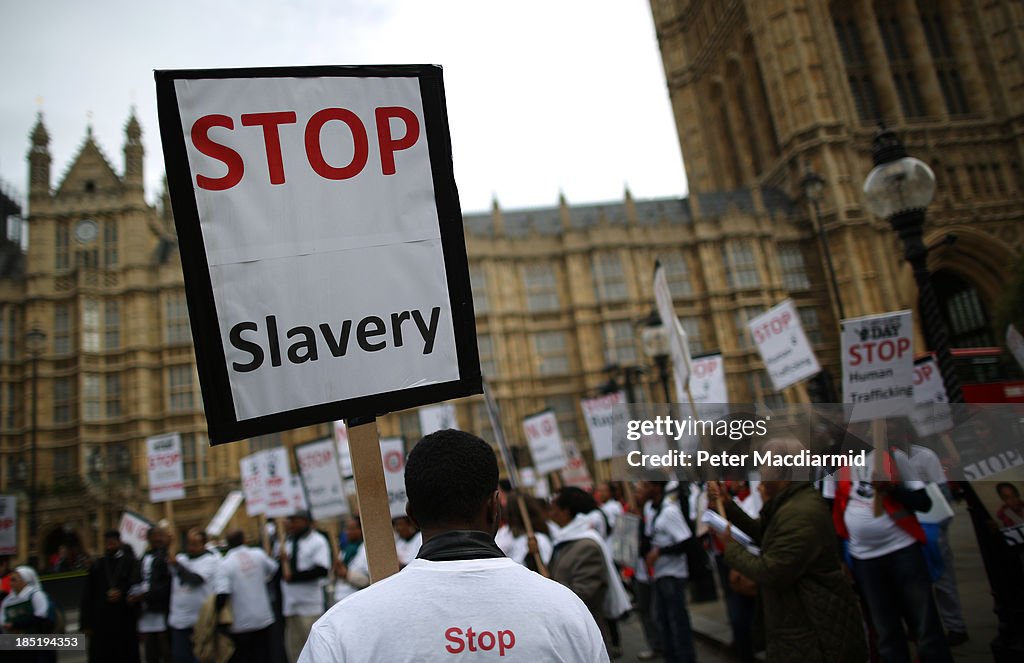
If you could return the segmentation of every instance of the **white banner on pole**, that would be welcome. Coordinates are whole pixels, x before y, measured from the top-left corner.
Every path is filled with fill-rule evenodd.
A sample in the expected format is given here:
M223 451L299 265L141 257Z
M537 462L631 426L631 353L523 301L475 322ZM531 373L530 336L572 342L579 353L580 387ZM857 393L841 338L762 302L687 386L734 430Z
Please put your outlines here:
M915 362L913 395L915 404L909 418L918 436L924 437L952 430L955 426L944 383L936 360L929 356Z
M619 391L612 393L581 401L581 407L588 430L595 459L600 460L626 455L634 446L623 436L616 440L614 433L617 425L620 431L626 430L626 422L629 417L625 392Z
M910 310L861 317L841 321L843 384L843 403L853 404L850 423L909 415L914 405L913 390L912 316Z
M349 439L346 425L343 420L334 421L334 429L336 445L337 447L339 468L343 482L344 491L346 496L355 494L356 490L349 446Z
M480 392L479 360L472 338L474 324L462 226L452 168L440 67L412 65L386 68L318 67L157 72L157 95L169 188L174 208L190 309L204 312L192 317L193 337L207 359L199 365L211 441L215 444L308 424L406 408Z
M287 448L279 447L265 451L261 454L263 463L262 480L266 502L265 515L269 518L287 517L294 512L290 467Z
M435 405L423 407L419 408L418 412L420 424L420 432L423 437L439 430L452 429L458 429L455 404L443 403Z
M792 300L786 299L766 312L748 321L748 328L762 359L775 390L780 391L820 372L820 366L804 331L796 308Z
M149 496L151 504L185 498L183 463L180 434L176 432L146 438L148 468Z
M398 518L406 515L406 506L407 498L404 479L405 459L404 441L400 436L380 439L380 447L386 487L388 495L390 509L392 518Z
M223 532L228 523L237 510L244 498L244 491L234 490L227 495L216 513L207 526L205 531L211 537L219 537Z
M721 354L713 354L691 359L691 367L690 387L695 404L725 404L729 402L723 358ZM702 417L706 414L700 408L699 413Z
M541 413L525 418L523 424L535 471L541 476L564 468L568 463L562 438L560 434L556 416L553 411L548 410Z
M566 485L579 487L589 491L593 486L593 482L591 476L584 459L578 449L575 440L567 439L564 444L567 460L567 464L561 471L563 482Z
M673 301L668 285L664 267L658 263L655 270L654 285L654 291L658 312L669 339L669 353L672 359L673 377L676 389L676 398L683 400L686 396L686 386L691 379L692 369L692 361L686 333L675 313Z
M266 509L266 498L263 485L263 463L262 452L258 452L245 457L240 460L240 473L243 491L245 498L247 516L253 517L264 514Z
M345 515L349 511L339 470L339 464L334 443L330 438L295 447L295 455L313 517L318 520Z
M140 560L148 546L147 537L149 530L153 527L153 523L142 515L126 510L122 515L118 528L122 543L130 545L136 557Z
M17 537L18 525L17 502L16 496L12 495L0 495L0 555L17 555Z
M513 490L518 490L520 479L519 472L505 436L498 406L491 393L488 383L484 379L483 386L484 401L493 433L506 468L508 479Z

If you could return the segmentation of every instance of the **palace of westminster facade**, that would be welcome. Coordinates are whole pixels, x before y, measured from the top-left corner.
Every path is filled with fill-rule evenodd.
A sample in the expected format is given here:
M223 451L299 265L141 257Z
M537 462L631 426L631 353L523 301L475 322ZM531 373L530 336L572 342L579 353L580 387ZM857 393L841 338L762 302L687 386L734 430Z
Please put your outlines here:
M651 5L689 186L687 198L634 200L628 191L616 202L519 210L464 215L482 369L502 410L504 429L514 447L524 446L521 418L548 407L557 413L564 437L575 439L586 459L592 456L578 400L626 382L636 399L663 401L657 368L641 349L640 334L653 306L652 265L660 258L694 354L722 352L731 401L773 404L808 399L802 386L775 394L745 327L746 320L791 297L822 365L838 376L837 316L814 220L824 224L847 317L915 307L916 290L897 238L886 222L866 212L860 188L871 166L871 139L881 118L899 134L910 153L932 166L938 189L926 220L929 262L957 346L1001 345L990 316L1011 268L1024 252L1024 33L1019 3L1008 0L853 0L651 0ZM167 197L154 207L144 199L142 129L132 114L126 122L120 173L87 132L77 155L55 186L44 118L40 117L29 138L28 250L9 240L0 249L0 494L19 494L21 559L27 555L29 490L35 457L39 553L47 555L74 533L88 550L100 549L99 534L129 508L159 519L163 510L147 502L145 438L174 430L182 435L187 497L174 505L177 528L206 524L228 491L239 487L239 458L255 450L332 436L329 424L209 448L174 229ZM480 396L457 401L459 426L494 440ZM403 435L409 445L420 436L416 411L380 418L381 435ZM802 184L808 167L825 181L813 202ZM17 206L4 199L5 214L19 214Z

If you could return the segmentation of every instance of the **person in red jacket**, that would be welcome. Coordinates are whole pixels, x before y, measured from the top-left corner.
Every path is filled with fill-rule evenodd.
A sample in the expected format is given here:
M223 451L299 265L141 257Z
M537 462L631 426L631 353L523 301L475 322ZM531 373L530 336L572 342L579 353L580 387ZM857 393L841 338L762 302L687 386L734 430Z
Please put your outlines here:
M902 451L890 449L884 460L887 480L872 479L875 451L868 455L864 467L841 467L834 485L833 522L840 537L846 540L852 568L872 623L877 633L879 654L885 663L911 663L907 635L916 641L918 660L923 663L952 661L932 592L932 583L923 550L926 536L914 513L928 511L931 503L922 481L900 478L916 476L909 459ZM881 515L874 515L875 492L881 495L883 510ZM911 633L904 632L904 621Z

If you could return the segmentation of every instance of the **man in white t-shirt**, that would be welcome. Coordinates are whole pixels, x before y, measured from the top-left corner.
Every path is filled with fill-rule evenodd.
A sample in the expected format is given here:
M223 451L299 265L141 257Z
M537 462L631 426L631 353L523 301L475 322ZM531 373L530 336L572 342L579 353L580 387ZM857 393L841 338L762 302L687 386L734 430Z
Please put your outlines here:
M395 536L395 546L400 568L403 568L415 558L422 544L422 535L409 517L403 516L392 520Z
M170 607L167 622L171 635L172 661L194 661L191 636L204 600L213 592L213 582L220 559L218 555L206 549L207 537L203 529L195 528L188 532L187 537L186 552L169 559L168 562L173 578L171 585Z
M661 636L665 662L671 663L680 662L693 663L696 659L691 623L687 608L685 587L688 576L688 566L686 554L686 542L693 536L677 502L665 497L666 481L641 481L638 488L644 503L645 534L649 537L651 546L644 554L648 572L653 579L654 603Z
M337 604L315 623L299 663L382 661L393 663L433 660L457 660L555 661L597 663L609 661L599 630L584 603L568 589L508 559L495 544L494 535L500 520L497 461L491 446L473 434L448 429L427 435L409 453L405 473L408 515L420 526L424 539L418 557L400 572L376 583Z
M219 565L214 584L218 613L230 597L233 620L229 630L235 647L235 653L232 660L250 663L270 663L270 626L275 622L266 583L277 573L278 565L261 548L244 546L244 531L237 529L227 533L228 550Z
M914 513L928 511L931 504L923 482L905 477L915 477L916 473L907 455L898 449L893 449L883 458L887 480L873 477L876 450L868 454L864 467L840 467L836 481L825 485L834 489L833 518L837 533L847 541L852 569L876 632L879 652L884 661L910 661L904 622L916 641L918 658L924 663L952 661L933 596L931 579L922 548L927 538ZM881 491L882 513L876 517L874 509L876 491ZM890 423L889 440L898 439L899 427Z
M312 527L312 518L309 510L300 510L285 520L289 536L280 552L282 605L282 611L285 618L285 634L287 655L290 663L295 663L314 623L325 611L324 588L328 581L329 570L332 565L331 547L327 538Z

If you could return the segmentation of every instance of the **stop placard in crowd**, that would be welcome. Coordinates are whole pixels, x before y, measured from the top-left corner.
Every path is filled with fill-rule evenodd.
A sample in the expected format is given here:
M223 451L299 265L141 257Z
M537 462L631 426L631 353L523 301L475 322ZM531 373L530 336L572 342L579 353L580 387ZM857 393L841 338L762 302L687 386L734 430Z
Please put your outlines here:
M898 312L867 316L841 321L843 388L843 403L854 405L848 421L857 422L910 414L913 407L913 385L912 316L910 311Z
M147 457L150 503L157 503L185 498L183 462L181 446L181 437L179 433L164 434L147 438Z
M481 381L461 213L455 188L441 70L434 65L160 71L156 73L161 134L210 438L213 444L329 421L397 410L481 392Z
M558 426L557 418L554 412L550 410L542 412L524 419L523 425L531 455L534 469L538 475L544 475L564 468L568 463L564 445Z
M820 372L820 366L804 331L796 308L791 300L786 299L775 307L749 321L748 328L764 363L775 390L780 391Z

